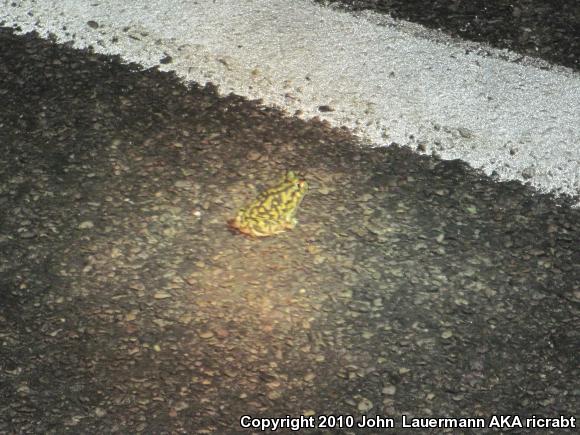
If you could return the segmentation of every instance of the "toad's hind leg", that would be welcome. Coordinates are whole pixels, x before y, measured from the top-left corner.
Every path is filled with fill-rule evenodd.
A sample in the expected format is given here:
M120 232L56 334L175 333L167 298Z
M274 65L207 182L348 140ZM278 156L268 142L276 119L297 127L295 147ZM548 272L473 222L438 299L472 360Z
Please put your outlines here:
M284 222L284 227L287 229L294 229L298 222L296 218L292 217L291 217Z

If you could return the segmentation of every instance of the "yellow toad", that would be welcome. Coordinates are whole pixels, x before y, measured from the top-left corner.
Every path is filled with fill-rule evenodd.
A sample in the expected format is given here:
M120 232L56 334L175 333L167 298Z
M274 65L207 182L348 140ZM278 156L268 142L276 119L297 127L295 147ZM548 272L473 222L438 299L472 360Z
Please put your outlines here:
M293 171L289 171L278 185L274 186L261 193L248 207L240 209L235 218L228 221L229 226L244 234L256 237L263 237L273 235L295 227L297 221L295 217L296 211L308 189L308 185L305 179L297 176Z

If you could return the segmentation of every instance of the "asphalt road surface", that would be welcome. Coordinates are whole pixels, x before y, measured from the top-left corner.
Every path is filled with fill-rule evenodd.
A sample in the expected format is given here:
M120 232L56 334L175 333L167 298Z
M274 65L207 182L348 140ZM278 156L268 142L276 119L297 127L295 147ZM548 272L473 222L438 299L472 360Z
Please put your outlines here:
M120 58L74 48L3 28L0 32L0 427L0 433L188 433L211 434L270 433L260 429L285 424L275 432L323 434L430 433L576 433L580 394L579 351L580 263L580 212L571 198L542 194L519 181L500 182L460 161L419 154L409 147L369 148L346 128L335 128L320 119L306 121L235 95L221 96L214 86L186 85L174 74L123 62ZM273 185L288 169L301 173L311 186L297 212L298 224L293 230L258 241L232 232L225 223L265 188Z

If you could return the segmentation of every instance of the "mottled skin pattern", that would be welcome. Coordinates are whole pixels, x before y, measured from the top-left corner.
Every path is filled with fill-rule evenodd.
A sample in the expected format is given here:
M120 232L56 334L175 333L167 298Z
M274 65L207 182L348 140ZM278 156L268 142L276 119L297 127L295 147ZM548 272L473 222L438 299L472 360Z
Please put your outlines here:
M240 210L235 217L228 222L229 226L244 234L255 237L263 237L273 235L295 227L297 221L295 217L296 211L308 189L307 181L297 176L293 171L289 171L279 184L259 194L257 198L248 206Z

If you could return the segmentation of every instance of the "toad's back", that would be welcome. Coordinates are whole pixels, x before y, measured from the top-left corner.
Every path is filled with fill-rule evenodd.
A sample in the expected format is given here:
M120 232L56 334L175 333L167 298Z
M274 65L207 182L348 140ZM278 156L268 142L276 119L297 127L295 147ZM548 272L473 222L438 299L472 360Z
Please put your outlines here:
M308 183L290 170L279 184L264 191L248 206L240 210L234 219L229 221L230 226L245 234L257 237L263 237L279 233L285 230L294 228L297 222L295 218L296 211L308 189Z

